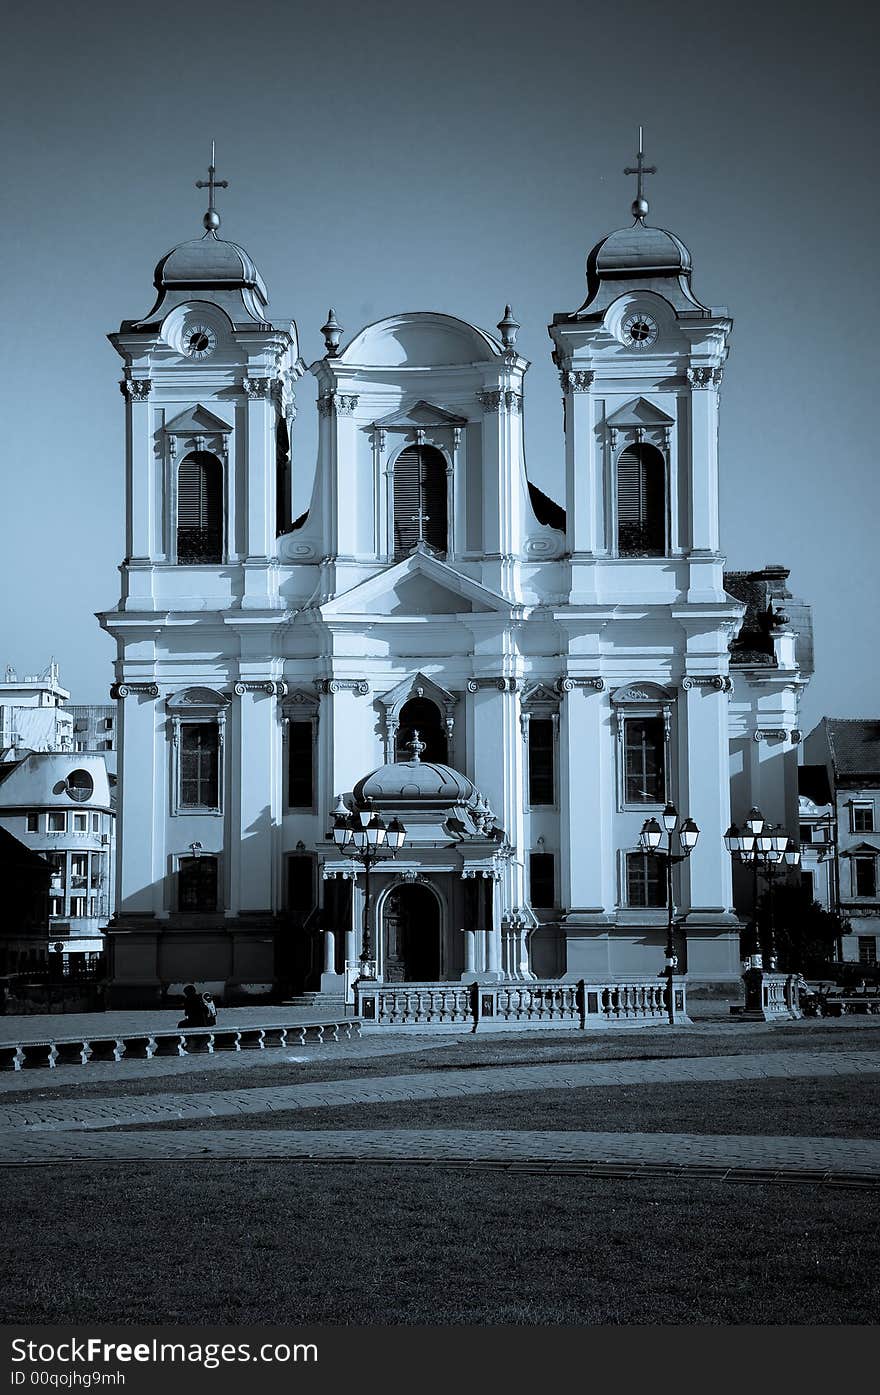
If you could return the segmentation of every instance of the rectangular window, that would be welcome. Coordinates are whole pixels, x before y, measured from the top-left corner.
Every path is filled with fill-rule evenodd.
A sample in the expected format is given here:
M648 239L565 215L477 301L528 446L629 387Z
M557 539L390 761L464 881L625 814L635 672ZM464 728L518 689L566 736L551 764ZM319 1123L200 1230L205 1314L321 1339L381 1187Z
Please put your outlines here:
M810 871L806 871L802 870L800 874L800 882L802 890L809 898L811 902L815 899L814 878L814 874Z
M628 906L636 908L647 908L662 907L666 905L665 864L662 860L639 852L633 852L626 855L626 898Z
M851 832L874 832L874 812L873 803L869 801L855 802L851 805Z
M73 896L70 901L70 917L84 917L86 903L85 898L78 896Z
M555 904L555 861L553 853L531 853L529 863L530 897L532 906L538 908L552 908Z
M184 808L219 809L219 729L214 723L187 723L180 726L180 806Z
M62 832L66 831L66 813L63 811L49 811L48 820L48 827L50 832Z
M39 814L35 812L29 812L27 815L27 832L32 833L39 831Z
M288 807L312 809L314 800L314 783L313 774L314 756L313 725L311 721L291 721L288 726Z
M629 804L665 804L664 735L664 721L661 716L653 717L627 718L624 723L624 803Z
M799 827L799 838L801 845L811 844L813 841L813 825L801 824Z
M73 818L73 827L75 832L88 832L88 815L84 813L74 813Z
M875 965L877 962L877 946L876 937L872 936L858 936L858 945L859 963L865 965Z
M854 874L854 894L858 897L874 897L876 893L876 859L872 856L862 856L853 858Z
M100 814L94 813L91 816L91 827L93 833L100 833Z
M72 878L79 878L84 880L87 876L88 864L88 854L84 853L72 853L70 868Z
M210 913L218 910L218 861L216 857L203 855L199 857L180 858L178 872L178 908L181 913Z
M529 785L529 802L531 806L553 805L555 801L554 760L554 724L552 719L540 718L531 718L528 725Z

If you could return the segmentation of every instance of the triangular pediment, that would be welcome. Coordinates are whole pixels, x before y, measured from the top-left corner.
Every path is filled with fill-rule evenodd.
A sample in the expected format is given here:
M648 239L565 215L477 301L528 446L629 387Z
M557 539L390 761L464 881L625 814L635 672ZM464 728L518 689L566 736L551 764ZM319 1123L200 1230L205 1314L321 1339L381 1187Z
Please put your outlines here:
M422 399L408 406L402 406L387 416L377 420L374 424L377 428L387 429L392 428L409 429L435 427L461 427L467 424L467 419L452 413Z
M363 616L375 623L385 618L443 616L500 612L509 615L514 608L503 597L444 563L422 547L417 549L408 557L320 606L319 613L325 618Z
M868 854L876 856L880 852L880 848L871 844L866 841L863 841L847 849L842 854L843 857L849 857Z
M190 407L165 424L164 430L167 434L184 436L205 435L231 432L233 427L200 404Z
M638 397L619 408L606 418L606 424L610 427L617 429L640 427L668 427L674 424L674 419L654 404L643 397Z
M450 708L458 702L457 696L420 671L412 676L407 676L391 690L380 697L379 701L388 709L397 712L404 703L415 697L427 697L442 708Z

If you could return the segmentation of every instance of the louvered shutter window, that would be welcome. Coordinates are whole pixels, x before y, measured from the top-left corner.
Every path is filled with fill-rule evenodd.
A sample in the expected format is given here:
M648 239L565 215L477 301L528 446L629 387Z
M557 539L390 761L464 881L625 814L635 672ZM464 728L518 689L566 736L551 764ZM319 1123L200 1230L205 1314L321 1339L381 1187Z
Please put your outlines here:
M665 514L664 463L662 455L655 447L638 444L625 448L618 460L617 473L618 550L621 556L663 555L665 539Z
M406 447L397 458L394 467L394 555L397 560L408 556L419 543L419 526L418 517L420 509L423 517L421 535L425 542L441 553L447 550L447 492L445 459L439 451L430 446L416 447Z
M182 461L178 473L178 498L177 556L180 563L219 563L222 559L222 468L218 459L208 452L193 452Z

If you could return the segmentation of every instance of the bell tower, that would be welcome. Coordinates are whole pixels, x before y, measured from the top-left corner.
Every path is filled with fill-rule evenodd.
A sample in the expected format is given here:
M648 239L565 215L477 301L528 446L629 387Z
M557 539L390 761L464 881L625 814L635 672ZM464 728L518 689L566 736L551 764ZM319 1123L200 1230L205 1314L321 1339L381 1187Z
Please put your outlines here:
M255 608L278 605L272 570L276 537L290 522L289 433L294 414L293 384L304 368L298 356L296 324L269 322L266 285L252 260L240 245L220 239L215 194L228 183L215 178L213 149L207 180L195 185L209 191L203 236L176 246L158 264L153 278L158 298L142 319L125 321L110 339L125 364L121 385L126 410L126 554L123 564L122 609L164 609L188 596L211 596L218 604Z
M550 329L565 405L567 546L574 559L643 560L669 558L690 560L690 598L719 599L723 593L719 552L718 450L718 396L732 323L725 308L703 306L691 288L691 253L673 233L646 224L649 208L643 181L657 169L644 163L640 127L637 163L624 172L638 177L632 225L604 237L588 254L586 300L576 312L556 314Z

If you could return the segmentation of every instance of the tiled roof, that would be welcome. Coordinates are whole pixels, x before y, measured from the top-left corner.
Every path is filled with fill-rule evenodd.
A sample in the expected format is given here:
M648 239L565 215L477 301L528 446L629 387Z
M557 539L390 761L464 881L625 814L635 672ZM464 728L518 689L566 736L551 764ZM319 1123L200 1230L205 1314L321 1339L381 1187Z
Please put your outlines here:
M880 719L849 719L829 717L825 719L833 766L836 775L880 775Z

